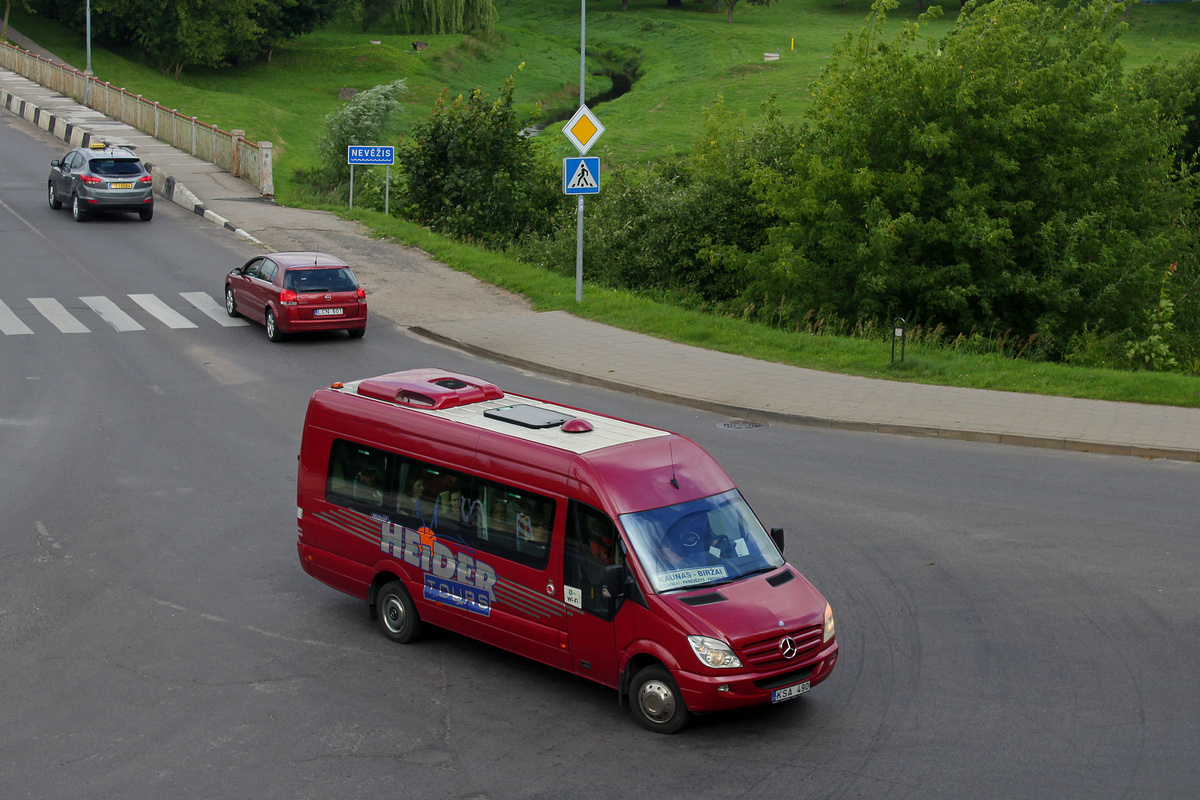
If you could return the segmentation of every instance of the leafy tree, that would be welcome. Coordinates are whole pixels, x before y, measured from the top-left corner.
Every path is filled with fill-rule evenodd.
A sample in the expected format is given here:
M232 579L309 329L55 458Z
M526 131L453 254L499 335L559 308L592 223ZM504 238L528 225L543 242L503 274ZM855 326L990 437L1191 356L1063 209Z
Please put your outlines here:
M257 22L263 28L262 45L269 61L275 45L317 30L333 19L343 4L343 0L276 0L276 2L263 4L257 15Z
M498 16L493 0L362 0L362 13L364 30L382 22L389 22L406 32L440 34L469 32L473 30L486 35L494 32Z
M401 108L399 97L407 91L405 78L391 83L380 85L356 94L352 99L326 116L325 121L326 129L318 142L318 155L325 169L326 176L334 183L345 183L350 175L346 149L351 145L379 145L389 139L391 123Z
M93 37L95 41L126 49L138 49L164 73L178 78L184 68L191 64L215 67L252 60L285 39L309 32L330 19L339 4L338 0L93 0L91 4ZM84 5L76 0L33 0L33 4L41 13L77 30L82 30L85 24Z
M1195 173L1200 167L1198 160L1200 156L1200 53L1191 53L1172 64L1158 62L1137 72L1134 77L1134 87L1139 97L1157 100L1165 119L1183 126L1184 134L1174 147L1177 166Z
M777 219L768 245L744 258L750 280L746 296L778 305L795 318L812 309L828 309L848 320L900 316L946 325L952 333L990 332L1027 337L1043 357L1061 357L1075 331L1130 331L1144 325L1145 309L1158 304L1158 276L1164 264L1193 256L1189 188L1173 180L1171 148L1179 138L1179 126L1162 123L1156 102L1138 97L1121 77L1121 6L1070 1L1063 5L1012 0L968 4L948 35L921 46L920 27L938 7L884 42L882 24L893 0L876 0L871 21L858 34L847 37L814 87L810 136L794 157L794 174L763 172L756 182L765 213Z
M5 4L3 18L2 26L0 26L0 40L6 40L8 36L10 11L12 6L12 0L5 0ZM28 11L32 10L29 5L28 0L17 0L20 7Z
M402 168L406 181L408 213L421 223L451 235L499 244L519 239L523 234L547 230L555 213L566 206L558 168L541 154L538 140L522 135L524 124L513 107L515 73L507 79L497 99L491 99L478 88L451 101L444 91L427 121L414 127L412 138L402 155Z

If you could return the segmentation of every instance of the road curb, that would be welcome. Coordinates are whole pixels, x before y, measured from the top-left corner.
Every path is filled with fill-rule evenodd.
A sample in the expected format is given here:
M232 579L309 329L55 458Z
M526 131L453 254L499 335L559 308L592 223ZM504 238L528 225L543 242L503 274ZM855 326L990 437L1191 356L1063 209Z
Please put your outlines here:
M74 147L87 147L97 135L91 131L76 124L66 122L56 115L4 89L0 89L0 106ZM161 168L144 161L154 179L154 192L165 199L235 233L238 237L264 247L262 242L244 230L209 209L181 182Z
M810 415L795 414L721 402L653 389L532 361L478 345L416 325L407 329L416 335L491 360L566 380L739 418L781 422L828 429L968 441L1110 455L1133 456L1149 459L1164 459L1195 463L1200 461L1200 450L1117 444L1108 442L926 426L868 422Z

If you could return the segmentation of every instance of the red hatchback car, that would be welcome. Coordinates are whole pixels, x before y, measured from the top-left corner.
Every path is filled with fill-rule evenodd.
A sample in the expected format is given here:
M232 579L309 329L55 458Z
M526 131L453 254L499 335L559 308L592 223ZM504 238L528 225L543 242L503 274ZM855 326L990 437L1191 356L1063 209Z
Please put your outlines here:
M284 252L257 256L227 275L225 281L225 307L231 317L242 316L265 325L269 339L274 342L282 341L290 333L346 329L352 338L361 338L365 333L367 318L367 304L364 292L349 266L329 254L317 252Z

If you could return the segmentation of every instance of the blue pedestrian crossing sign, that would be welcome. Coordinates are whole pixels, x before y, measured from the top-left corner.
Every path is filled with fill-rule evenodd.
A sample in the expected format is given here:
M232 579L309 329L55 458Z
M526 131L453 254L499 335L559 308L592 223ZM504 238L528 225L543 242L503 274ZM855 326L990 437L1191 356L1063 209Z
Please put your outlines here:
M563 192L568 195L599 194L599 157L568 157L564 159L563 176Z

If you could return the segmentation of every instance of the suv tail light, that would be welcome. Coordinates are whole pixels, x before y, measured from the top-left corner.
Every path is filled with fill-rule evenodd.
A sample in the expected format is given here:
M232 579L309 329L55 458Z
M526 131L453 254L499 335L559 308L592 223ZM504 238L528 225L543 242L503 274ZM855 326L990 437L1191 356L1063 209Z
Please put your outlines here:
M286 289L281 292L280 301L283 305L297 305L297 294L294 290Z
M86 184L99 184L102 182L101 179L95 176L85 174L80 176L81 181Z
M144 175L138 179L138 182L144 184L148 184L152 182L152 176L148 175Z

